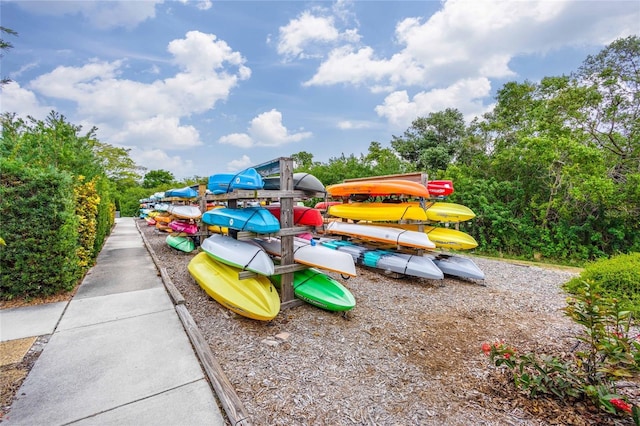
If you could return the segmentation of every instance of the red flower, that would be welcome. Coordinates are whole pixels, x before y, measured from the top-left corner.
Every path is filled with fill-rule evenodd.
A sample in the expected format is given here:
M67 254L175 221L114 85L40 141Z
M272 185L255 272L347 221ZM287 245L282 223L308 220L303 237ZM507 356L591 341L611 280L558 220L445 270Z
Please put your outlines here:
M510 360L511 354L507 352L508 353L504 353L503 356L504 358L508 360L509 358Z
M490 344L485 342L485 343L482 344L481 348L484 353L488 356L491 350L491 346Z
M632 406L625 401L620 399L615 399L615 398L610 400L611 404L615 406L618 409L625 412L630 413L632 412Z

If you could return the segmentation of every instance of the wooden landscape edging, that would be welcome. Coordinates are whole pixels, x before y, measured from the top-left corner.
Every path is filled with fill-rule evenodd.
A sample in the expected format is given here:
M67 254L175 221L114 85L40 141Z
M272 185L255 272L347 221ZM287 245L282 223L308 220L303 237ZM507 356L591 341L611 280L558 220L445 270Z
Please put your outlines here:
M209 381L225 411L228 420L234 425L251 426L248 414L231 383L220 366L190 313L184 303L185 299L174 285L165 268L161 266L158 258L143 232L139 228L138 223L134 220L137 229L143 240L144 244L160 274L161 279L174 304L174 308L192 345Z

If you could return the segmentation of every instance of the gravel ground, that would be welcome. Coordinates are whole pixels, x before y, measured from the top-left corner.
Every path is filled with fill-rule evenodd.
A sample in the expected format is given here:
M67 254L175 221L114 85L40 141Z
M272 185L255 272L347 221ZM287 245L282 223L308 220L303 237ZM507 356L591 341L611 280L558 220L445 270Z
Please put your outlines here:
M626 424L623 420L603 418L581 404L563 405L547 400L530 400L518 395L504 373L492 366L480 349L482 343L503 339L523 352L554 353L571 351L578 327L562 314L566 296L559 287L577 272L473 257L487 278L482 283L449 278L439 281L408 278L395 279L358 266L358 276L345 280L333 273L355 296L358 305L346 314L324 311L307 304L284 310L271 322L261 322L247 319L230 312L208 296L189 275L186 265L197 252L187 254L170 249L165 242L166 235L138 220L138 225L174 284L185 298L187 307L256 425L469 425Z

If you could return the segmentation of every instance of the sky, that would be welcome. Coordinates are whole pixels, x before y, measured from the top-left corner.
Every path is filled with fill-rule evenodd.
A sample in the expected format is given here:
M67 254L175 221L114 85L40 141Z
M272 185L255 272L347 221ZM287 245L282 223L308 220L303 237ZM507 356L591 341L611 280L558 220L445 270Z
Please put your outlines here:
M545 77L567 75L577 70L588 55L596 54L617 38L640 34L640 1L550 0L340 1L252 1L180 0L70 1L0 0L0 24L17 32L17 37L3 33L1 38L14 44L2 57L1 75L13 81L0 89L0 111L44 120L53 109L87 131L96 126L99 141L128 149L131 159L148 170L168 170L178 179L232 172L304 151L313 154L313 160L324 162L342 156L366 154L372 141L388 149L393 136L402 136L415 119L450 108L458 108L468 122L492 109L497 91L507 82L539 81Z

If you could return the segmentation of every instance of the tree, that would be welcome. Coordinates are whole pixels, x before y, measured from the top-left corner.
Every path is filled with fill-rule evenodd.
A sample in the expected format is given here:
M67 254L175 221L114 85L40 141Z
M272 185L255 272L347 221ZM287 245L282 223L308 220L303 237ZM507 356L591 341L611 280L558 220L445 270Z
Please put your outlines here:
M149 189L154 188L167 187L172 185L175 180L174 175L170 172L165 170L159 169L161 170L152 170L146 173L143 180L143 187Z
M296 164L296 170L308 170L312 167L313 163L313 154L305 151L301 151L290 156Z
M3 38L0 41L0 51L4 52L9 50L9 49L13 48L13 44ZM17 32L11 29L1 26L0 27L0 33L4 33L10 35L17 36L18 34ZM3 78L0 81L0 87L12 81L11 79L7 78ZM4 53L0 53L0 58L4 56Z
M624 182L626 174L640 172L640 36L630 36L623 39L616 40L596 55L588 57L573 77L576 85L586 86L593 91L592 101L584 109L585 122L576 124L582 125L590 135L593 143L612 154L616 159L616 165L611 172L613 178Z
M465 125L462 113L456 109L449 108L444 111L429 114L427 117L420 117L413 121L411 127L405 131L403 137L393 136L391 143L394 150L405 160L415 167L415 170L426 171L446 170L447 166L455 159L458 153L462 139L465 134Z
M369 167L371 168L373 176L379 176L403 173L410 168L410 165L403 162L390 148L383 148L379 142L374 141L370 143L367 155L364 158Z

